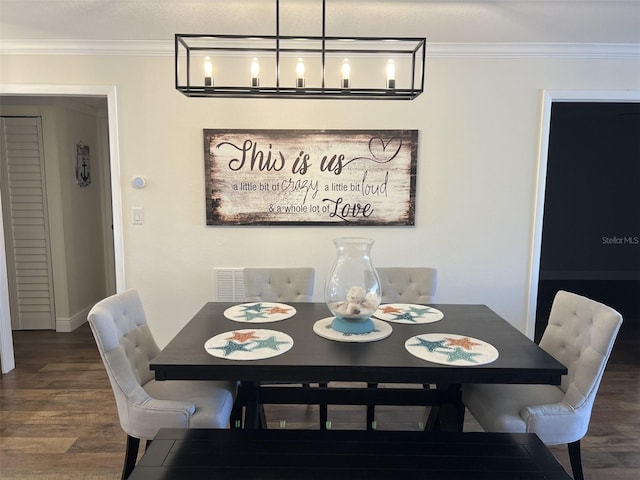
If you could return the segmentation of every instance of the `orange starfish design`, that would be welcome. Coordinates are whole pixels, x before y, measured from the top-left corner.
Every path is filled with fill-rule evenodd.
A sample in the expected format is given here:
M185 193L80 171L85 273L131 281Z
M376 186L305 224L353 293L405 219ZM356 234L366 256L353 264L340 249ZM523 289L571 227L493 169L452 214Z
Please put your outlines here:
M289 309L282 308L278 306L273 306L268 310L268 314L275 314L280 313L285 314L289 312L291 310Z
M236 340L240 342L244 342L251 339L259 338L259 337L255 335L255 331L246 332L242 332L234 331L232 336L231 337L227 337L227 339L232 340Z
M473 342L467 337L463 337L465 338L457 339L450 338L446 338L444 339L450 342L447 346L460 346L467 350L472 350L474 345L475 346L479 346L483 344Z
M385 307L381 307L383 313L401 313L402 311L402 310L392 306L383 306Z

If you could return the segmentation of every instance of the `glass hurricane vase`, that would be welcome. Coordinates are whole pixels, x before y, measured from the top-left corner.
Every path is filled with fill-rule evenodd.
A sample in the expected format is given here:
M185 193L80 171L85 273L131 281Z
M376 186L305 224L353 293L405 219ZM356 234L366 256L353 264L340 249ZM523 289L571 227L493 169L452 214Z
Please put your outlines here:
M370 317L377 309L381 301L381 291L379 278L371 261L371 251L374 241L367 238L346 237L333 240L337 250L337 255L327 281L325 292L325 300L330 311L335 317L331 325L334 330L348 334L362 334L371 332L374 327L373 322Z

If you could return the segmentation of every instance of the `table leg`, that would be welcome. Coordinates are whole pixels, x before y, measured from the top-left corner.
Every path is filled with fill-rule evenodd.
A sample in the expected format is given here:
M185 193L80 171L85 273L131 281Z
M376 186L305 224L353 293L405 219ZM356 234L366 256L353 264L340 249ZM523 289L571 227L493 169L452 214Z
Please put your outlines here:
M240 393L245 410L245 414L244 429L257 429L261 428L261 417L265 416L260 414L261 406L259 400L259 383L255 382L242 382L240 386Z
M323 399L319 405L319 426L320 430L326 430L328 425L327 426L328 420L328 405ZM319 388L324 389L328 388L328 382L321 382L318 386Z
M439 406L430 406L429 414L425 423L424 431L436 432L440 430L439 419Z
M435 405L431 407L428 418L425 424L425 431L446 431L461 432L463 427L464 415L464 405L461 400L461 384L448 384L446 385L438 385L436 388L444 393L445 400L439 405Z

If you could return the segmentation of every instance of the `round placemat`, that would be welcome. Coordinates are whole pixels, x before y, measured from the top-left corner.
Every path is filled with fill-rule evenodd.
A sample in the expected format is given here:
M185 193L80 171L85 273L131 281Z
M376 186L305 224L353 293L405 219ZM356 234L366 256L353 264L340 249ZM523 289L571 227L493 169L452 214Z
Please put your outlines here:
M204 347L207 352L214 357L231 359L236 360L252 360L270 358L280 355L291 349L294 343L293 338L282 332L264 329L245 329L226 332L216 335L205 342Z
M296 309L289 305L281 303L267 302L254 302L236 305L228 308L224 311L224 316L233 321L249 323L264 323L280 321L291 317L296 314Z
M392 332L392 327L386 322L373 318L374 330L368 333L362 334L348 334L336 331L330 326L335 317L329 317L316 321L313 326L313 331L320 336L332 340L346 342L371 342L383 339L389 336Z
M405 342L405 347L409 353L417 357L430 362L447 365L481 365L493 362L498 358L499 354L498 350L490 344L481 340L465 336L454 334L431 333L418 335L410 338Z
M437 322L445 316L440 310L423 305L398 303L381 304L375 313L375 317L385 321L397 323L410 324L420 324Z

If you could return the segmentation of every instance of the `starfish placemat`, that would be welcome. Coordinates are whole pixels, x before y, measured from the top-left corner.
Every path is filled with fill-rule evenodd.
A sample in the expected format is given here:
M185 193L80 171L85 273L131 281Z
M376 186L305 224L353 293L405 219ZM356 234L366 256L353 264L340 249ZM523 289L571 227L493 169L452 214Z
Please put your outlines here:
M405 347L410 354L433 363L449 365L481 365L493 362L498 358L499 354L498 350L490 344L481 340L465 336L454 334L433 333L419 335L409 338L405 343Z
M226 332L216 335L205 342L204 347L209 354L215 357L236 360L254 360L274 357L282 354L291 349L294 343L293 338L282 332L264 329L243 329Z
M280 321L291 317L296 314L296 309L289 305L281 303L267 302L253 302L236 305L228 308L224 311L224 316L232 321L251 323L266 323Z
M393 303L388 304L383 304L379 306L374 316L382 320L390 322L408 324L419 324L436 322L442 319L445 315L439 310L428 306L415 304Z
M313 326L313 331L318 335L324 338L337 341L346 342L370 342L380 340L389 336L392 332L392 327L387 322L372 318L374 326L374 330L368 333L360 334L348 334L337 331L330 327L335 317L329 317L316 321Z

